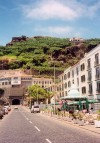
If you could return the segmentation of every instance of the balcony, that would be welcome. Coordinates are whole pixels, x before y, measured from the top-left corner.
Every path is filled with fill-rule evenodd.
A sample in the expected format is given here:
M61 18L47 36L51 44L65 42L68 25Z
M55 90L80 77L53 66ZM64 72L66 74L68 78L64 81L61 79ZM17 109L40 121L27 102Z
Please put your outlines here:
M87 68L87 70L91 69L91 65L88 65Z
M92 90L89 90L88 93L90 95L94 94L93 93Z
M100 89L96 89L96 93L99 94L100 94Z
M99 64L99 60L98 60L94 62L94 66L98 66Z
M100 95L97 95L97 99L100 100Z
M98 80L100 79L100 75L98 74L99 75L95 75L95 79Z
M87 80L89 81L87 82L89 82L93 81L92 80L91 76L90 78L89 76Z

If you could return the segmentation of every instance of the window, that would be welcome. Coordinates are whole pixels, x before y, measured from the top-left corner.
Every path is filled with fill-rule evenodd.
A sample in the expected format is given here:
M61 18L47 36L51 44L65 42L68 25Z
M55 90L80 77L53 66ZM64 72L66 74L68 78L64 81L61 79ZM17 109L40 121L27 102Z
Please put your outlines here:
M91 71L88 71L88 81L91 81L92 80L92 76Z
M85 94L86 92L86 87L82 87L82 94Z
M65 81L67 79L67 75L65 73L64 78Z
M85 75L84 75L82 76L81 77L81 82L85 82Z
M77 76L79 74L79 70L77 66L76 71Z
M72 70L72 77L74 77L74 70Z
M65 96L67 96L67 91L65 91Z
M95 54L95 65L98 65L99 63L99 53Z
M72 82L68 81L68 87L71 87L71 83Z
M5 82L5 85L7 85L7 82Z
M2 85L4 85L4 82L2 82Z
M81 71L85 70L85 65L84 62L81 66Z
M67 82L65 82L65 88L67 88Z
M96 88L97 93L100 93L100 81L99 81L95 84L97 84L97 90Z
M14 79L18 79L18 77L14 77Z
M77 78L77 85L79 85L79 78Z
M70 78L70 72L68 72L68 78Z
M87 62L88 67L87 65L88 70L90 67L91 69L91 59L88 59Z
M62 82L63 80L63 75L62 77Z
M92 84L89 84L89 94L92 94L93 90L92 88Z
M96 78L100 78L100 67L97 67L96 70Z
M64 85L62 83L62 91L64 89Z

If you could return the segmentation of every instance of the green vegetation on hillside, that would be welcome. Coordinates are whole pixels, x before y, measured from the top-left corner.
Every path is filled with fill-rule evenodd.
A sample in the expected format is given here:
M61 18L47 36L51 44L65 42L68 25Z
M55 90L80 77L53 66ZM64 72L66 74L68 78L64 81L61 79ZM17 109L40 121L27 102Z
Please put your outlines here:
M40 73L53 71L53 68L55 64L56 71L62 71L66 68L76 63L84 56L85 52L88 52L100 43L100 39L91 39L85 40L85 42L84 43L76 44L72 42L71 41L70 43L68 38L60 38L46 37L42 37L38 36L36 37L30 38L25 41L21 42L13 42L12 46L0 46L0 69L15 69L19 68L30 69L34 69L38 71Z

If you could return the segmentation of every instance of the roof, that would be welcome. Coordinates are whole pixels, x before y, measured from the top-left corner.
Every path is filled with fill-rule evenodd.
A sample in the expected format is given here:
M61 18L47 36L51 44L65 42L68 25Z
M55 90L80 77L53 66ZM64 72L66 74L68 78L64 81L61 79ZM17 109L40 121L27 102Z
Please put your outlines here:
M69 92L68 91L68 96L61 97L61 99L82 99L80 98L85 99L88 97L84 96L80 95L80 94L76 86L73 84Z

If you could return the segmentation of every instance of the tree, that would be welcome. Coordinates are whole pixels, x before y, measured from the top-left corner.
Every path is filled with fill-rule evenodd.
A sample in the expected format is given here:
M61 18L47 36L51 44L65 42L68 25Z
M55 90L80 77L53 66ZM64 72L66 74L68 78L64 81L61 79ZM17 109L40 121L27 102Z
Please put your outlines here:
M44 89L38 85L33 85L28 88L28 92L30 97L33 97L34 102L35 101L40 101L38 102L42 101L45 101L48 97L49 99L50 94Z

